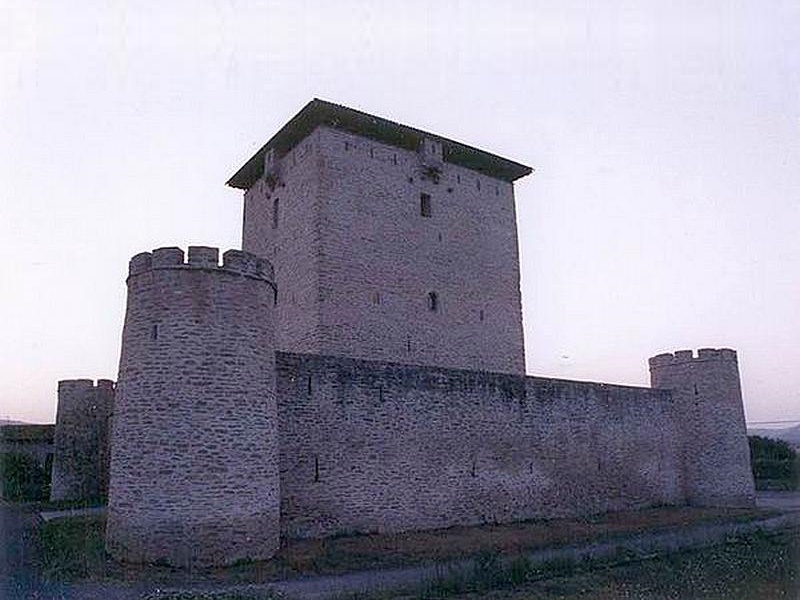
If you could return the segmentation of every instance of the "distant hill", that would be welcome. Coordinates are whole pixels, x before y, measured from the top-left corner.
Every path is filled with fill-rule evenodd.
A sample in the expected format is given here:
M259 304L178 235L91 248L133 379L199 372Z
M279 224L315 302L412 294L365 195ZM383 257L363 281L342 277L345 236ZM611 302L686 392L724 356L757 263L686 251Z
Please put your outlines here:
M795 448L800 448L800 425L798 425L793 427L780 429L748 429L748 435L755 435L768 438L781 440L785 441Z
M18 425L27 424L26 422L22 421L7 419L0 419L0 427L8 425Z

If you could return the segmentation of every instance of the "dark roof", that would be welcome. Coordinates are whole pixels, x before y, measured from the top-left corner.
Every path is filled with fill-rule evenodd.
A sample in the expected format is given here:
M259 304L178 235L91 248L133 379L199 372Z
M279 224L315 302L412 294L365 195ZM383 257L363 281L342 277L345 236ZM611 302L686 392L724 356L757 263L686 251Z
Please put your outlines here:
M315 98L285 125L228 180L227 185L241 189L248 189L262 176L265 153L274 148L281 157L320 125L342 130L404 149L416 150L424 137L442 141L444 160L485 174L489 176L511 182L532 172L532 168L521 164L455 141L349 108Z
M16 424L14 425L5 425L0 428L0 440L8 442L17 441L45 441L52 442L54 436L55 424Z

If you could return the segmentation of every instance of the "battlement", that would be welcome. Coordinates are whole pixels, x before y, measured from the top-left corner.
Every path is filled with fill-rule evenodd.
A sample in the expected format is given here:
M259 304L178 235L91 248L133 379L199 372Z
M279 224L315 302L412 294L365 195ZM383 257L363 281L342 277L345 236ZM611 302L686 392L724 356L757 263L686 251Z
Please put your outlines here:
M60 380L58 383L58 389L59 393L83 394L93 390L104 390L113 391L115 387L115 382L107 379L98 379L96 383L90 379L74 379L72 380Z
M219 252L217 248L201 246L188 246L188 259L185 259L183 249L176 247L164 247L137 254L129 261L129 276L138 275L152 270L171 269L193 269L216 270L237 274L252 278L273 282L274 278L274 271L272 265L268 261L253 254L238 250L232 249L225 252L222 257L222 265L219 264Z
M701 362L710 360L727 361L737 361L737 356L736 351L726 348L714 349L716 348L704 348L698 350L696 357L693 350L680 350L673 353L665 353L649 358L649 364L650 368L695 362Z

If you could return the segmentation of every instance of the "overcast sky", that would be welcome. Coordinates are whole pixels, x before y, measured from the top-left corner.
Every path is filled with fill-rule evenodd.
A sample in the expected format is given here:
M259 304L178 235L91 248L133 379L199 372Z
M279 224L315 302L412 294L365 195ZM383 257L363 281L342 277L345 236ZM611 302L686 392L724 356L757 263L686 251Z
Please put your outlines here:
M0 266L0 417L45 422L54 420L57 379L116 377L128 260L135 253L165 245L241 246L242 193L223 186L230 175L311 98L319 97L453 138L535 167L535 174L517 182L527 369L530 374L648 385L647 356L674 349L724 346L738 349L748 421L800 419L800 5L789 1L468 1L104 2L5 2L0 28L0 234L5 256Z

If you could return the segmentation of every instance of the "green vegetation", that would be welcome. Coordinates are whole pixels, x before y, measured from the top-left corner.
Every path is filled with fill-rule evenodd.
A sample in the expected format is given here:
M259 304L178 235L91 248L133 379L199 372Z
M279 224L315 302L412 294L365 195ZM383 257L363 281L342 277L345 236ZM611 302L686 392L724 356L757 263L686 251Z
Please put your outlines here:
M678 552L645 561L631 561L616 565L595 563L586 568L578 563L570 574L545 578L518 586L448 595L454 600L501 600L558 599L562 600L626 598L644 598L656 600L683 598L736 598L742 600L761 600L765 598L795 598L800 587L800 532L794 530L771 534L757 534L731 540L725 544L699 550ZM423 591L416 594L404 596L405 600L415 600L445 597Z
M424 599L447 598L461 594L483 592L492 590L516 587L533 581L571 575L581 569L587 569L596 563L589 561L576 561L568 559L556 559L535 565L523 554L510 560L505 560L500 554L484 552L474 558L471 568L460 570L450 568L431 581L425 584L418 592L419 597Z
M37 538L41 570L44 576L50 579L78 579L93 578L106 574L106 558L104 548L104 520L96 517L73 517L46 522L40 526Z
M797 490L800 478L800 464L796 453L789 444L784 441L758 436L749 436L751 464L757 490Z
M0 457L0 480L2 484L2 497L8 500L16 502L45 500L49 497L50 489L50 479L49 472L39 465L34 458L23 454L9 453L2 453Z
M790 530L771 534L758 533L730 540L726 543L704 549L683 551L646 559L633 559L626 551L608 560L569 561L561 560L533 567L522 556L504 564L498 556L477 560L472 570L445 572L434 581L403 593L354 594L342 596L342 600L430 600L446 598L453 600L577 600L623 598L644 598L656 600L683 598L736 598L742 600L761 600L765 598L795 598L800 587L800 530Z
M208 580L230 584L261 583L300 576L331 575L355 571L437 564L443 565L476 557L477 581L490 580L495 577L516 582L529 579L529 570L522 558L501 565L508 572L494 573L494 557L516 557L541 547L579 544L616 535L624 536L647 530L660 530L703 523L742 522L766 516L768 512L755 509L715 509L684 507L663 507L625 513L611 513L584 519L566 519L554 521L535 521L477 527L464 527L389 535L358 535L322 539L292 540L285 544L274 559L267 561L242 561L231 566L192 572ZM46 577L58 580L138 579L169 584L180 582L186 574L164 565L122 565L105 555L103 541L105 520L101 515L62 518L42 524L38 531L40 559ZM542 567L549 573L572 568L569 564L553 563ZM443 577L453 574L444 570Z

